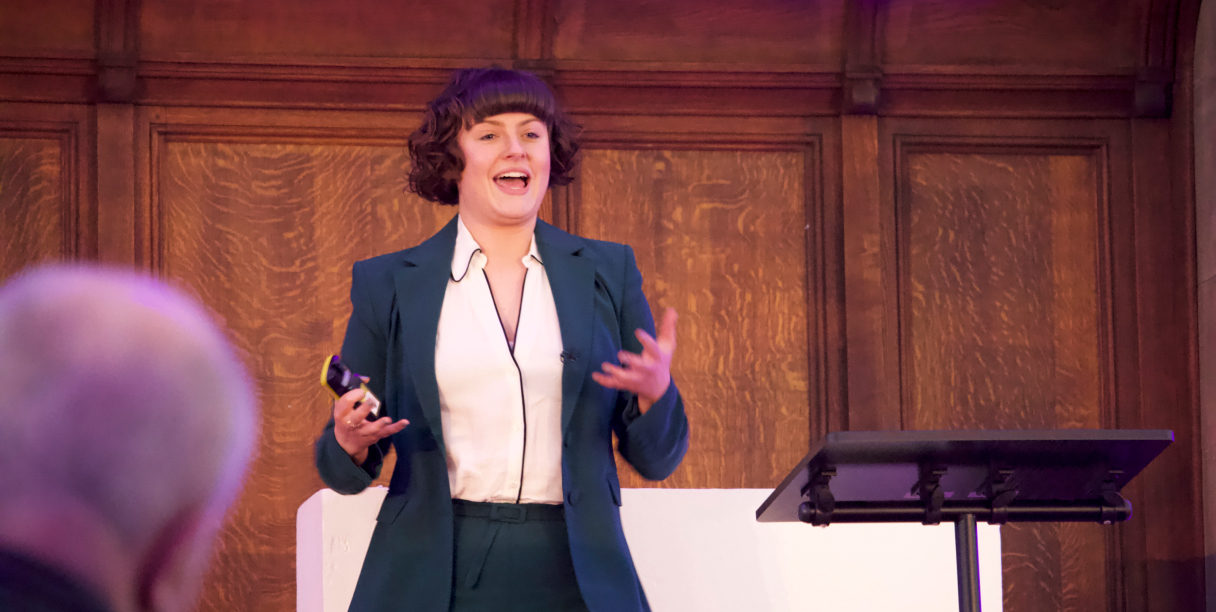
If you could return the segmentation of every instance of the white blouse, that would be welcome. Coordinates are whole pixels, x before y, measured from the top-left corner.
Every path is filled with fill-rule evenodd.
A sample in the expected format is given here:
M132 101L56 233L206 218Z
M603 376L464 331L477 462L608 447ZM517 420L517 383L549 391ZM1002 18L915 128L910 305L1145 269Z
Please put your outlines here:
M561 453L562 345L559 323L550 285L533 236L529 254L523 258L526 273L514 348L509 345L484 270L487 259L462 220L458 220L458 235L437 330L435 367L439 391L451 497L472 501L520 503L562 503Z

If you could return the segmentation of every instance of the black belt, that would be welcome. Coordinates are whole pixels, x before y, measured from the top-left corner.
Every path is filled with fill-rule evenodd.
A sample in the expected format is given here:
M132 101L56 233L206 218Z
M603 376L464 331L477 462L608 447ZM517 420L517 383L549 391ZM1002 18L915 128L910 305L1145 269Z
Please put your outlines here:
M452 507L455 515L464 517L487 518L491 521L479 546L474 550L465 552L473 559L469 573L464 578L465 588L472 588L476 586L489 551L503 523L523 523L529 521L564 521L564 505L538 504L524 504L477 502L459 499L452 499Z
M459 499L452 499L452 506L454 514L459 516L481 518L487 518L493 521L513 523L523 523L529 521L564 521L564 506L560 504L543 504L529 503L525 504L478 502Z

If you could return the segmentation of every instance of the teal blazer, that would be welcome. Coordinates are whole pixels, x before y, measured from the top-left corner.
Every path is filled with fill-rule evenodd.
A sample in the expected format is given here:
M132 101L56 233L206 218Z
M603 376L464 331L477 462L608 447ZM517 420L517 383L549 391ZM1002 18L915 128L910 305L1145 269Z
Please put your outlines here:
M451 268L457 230L455 220L417 247L355 263L350 297L353 307L341 354L352 369L371 378L369 387L383 401L389 417L411 421L404 430L374 445L362 467L355 465L336 441L331 418L316 444L316 465L325 484L341 494L356 494L371 485L391 444L398 457L349 610L353 612L448 612L453 581L453 518L434 362L437 326ZM591 612L650 611L622 532L619 509L621 498L611 438L615 431L621 455L646 479L662 480L676 469L687 449L689 432L681 398L675 384L644 415L639 412L635 395L600 386L589 377L604 362L616 363L619 350L642 351L633 331L639 327L654 335L654 323L630 246L579 238L538 220L535 236L555 301L566 358L562 378L562 474L566 520L573 563L581 592Z

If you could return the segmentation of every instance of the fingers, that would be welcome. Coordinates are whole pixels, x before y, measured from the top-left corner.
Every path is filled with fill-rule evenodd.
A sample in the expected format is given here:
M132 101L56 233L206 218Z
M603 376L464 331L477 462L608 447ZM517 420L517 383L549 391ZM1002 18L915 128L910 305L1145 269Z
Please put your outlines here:
M410 421L403 419L390 425L386 426L382 430L383 436L393 436L394 433L400 433L401 429L405 429L405 426L410 425ZM383 419L389 419L386 415ZM392 422L392 419L388 420Z
M356 464L361 465L366 459L369 448L380 440L400 432L409 424L408 420L402 419L394 423L390 417L386 416L371 421L367 420L375 402L365 401L370 394L362 389L355 389L345 394L334 402L333 411L333 433L339 445L343 448ZM363 376L363 381L367 382L367 378Z
M673 308L667 308L657 331L657 338L643 329L636 329L634 334L643 347L640 354L622 351L617 354L620 365L604 362L601 372L592 372L592 379L603 387L632 392L638 395L641 406L648 405L664 394L670 384L670 364L676 341L676 325L679 317Z
M386 416L373 421L368 421L351 417L345 420L335 422L335 435L344 446L348 444L356 448L365 448L385 437L393 435L403 430L410 422L406 419L402 419L394 423L391 418Z
M634 371L626 369L608 362L604 362L601 367L603 371L601 373L597 373L611 378L624 379L628 379L636 377Z
M590 375L595 382L606 388L628 391L633 391L631 381L619 376L615 376L599 372L594 372ZM606 367L611 364L605 364Z
M678 315L674 308L667 307L657 329L657 338L640 328L635 331L635 335L644 348L644 352L652 353L656 356L667 355L674 351L676 344L676 326L678 319Z
M643 346L643 354L648 353L656 356L662 353L661 349L654 338L644 330L639 328L635 332L635 337L640 341Z
M375 421L367 422L357 425L355 428L358 435L369 440L369 445L385 437L393 435L403 430L409 423L407 419L402 419L393 424L391 417L383 417Z
M658 335L658 341L669 346L669 350L674 349L676 342L676 328L678 320L678 314L674 308L668 307L665 311L657 331Z
M363 399L365 392L361 389L355 389L345 394L334 402L334 417L336 421L348 418L349 413L356 409L356 404Z
M592 372L592 379L603 387L629 391L637 393L643 391L649 378L649 372L643 369L626 369L605 361L602 365L602 372Z
M355 419L364 420L368 418L373 406L371 402L361 402L352 411L348 417L348 419Z
M391 418L385 417L371 421L367 420L372 408L372 403L363 401L367 394L361 389L356 389L345 394L334 403L334 418L336 433L340 439L347 439L368 438L373 442L387 435L401 431L409 422L405 419L393 424ZM380 433L387 428L392 428L386 433Z
M648 363L646 356L628 352L626 351L620 351L617 355L619 361L628 368L639 367L645 367Z

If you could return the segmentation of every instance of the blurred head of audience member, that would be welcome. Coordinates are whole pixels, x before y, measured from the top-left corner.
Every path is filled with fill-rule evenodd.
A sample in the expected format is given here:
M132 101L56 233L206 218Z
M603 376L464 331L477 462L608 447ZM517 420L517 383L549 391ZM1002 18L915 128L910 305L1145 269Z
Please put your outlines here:
M217 325L193 300L155 280L129 273L92 267L47 267L21 274L0 290L0 610L192 611L219 527L239 491L257 434L257 408L249 378Z

